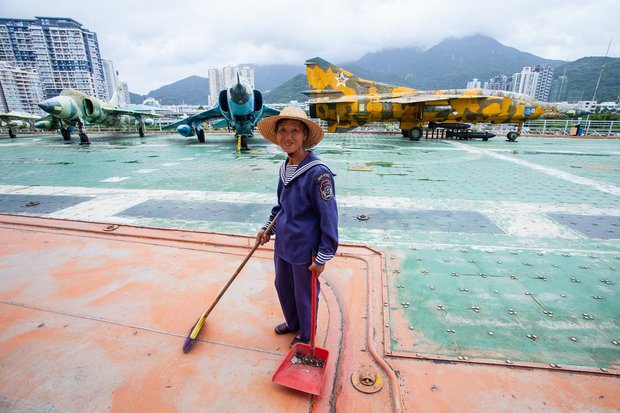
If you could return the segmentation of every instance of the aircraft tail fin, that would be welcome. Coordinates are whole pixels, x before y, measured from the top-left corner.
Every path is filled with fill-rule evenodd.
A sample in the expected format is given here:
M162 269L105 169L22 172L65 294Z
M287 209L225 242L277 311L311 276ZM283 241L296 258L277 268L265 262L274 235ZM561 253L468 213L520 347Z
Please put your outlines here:
M121 85L117 86L111 98L109 103L114 106L120 106L120 96L122 89Z
M315 57L306 61L306 72L310 89L304 93L312 98L336 98L349 95L361 95L376 94L393 93L397 90L410 91L413 89L399 87L379 82L371 81L360 78L344 68L336 66L319 57Z

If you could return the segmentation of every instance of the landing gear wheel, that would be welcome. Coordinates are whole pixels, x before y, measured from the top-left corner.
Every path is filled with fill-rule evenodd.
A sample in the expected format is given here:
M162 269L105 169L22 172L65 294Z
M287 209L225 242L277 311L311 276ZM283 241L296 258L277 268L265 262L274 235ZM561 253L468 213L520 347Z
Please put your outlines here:
M242 151L248 151L249 149L247 142L248 141L248 137L246 136L241 136L241 140L240 149Z
M9 127L8 132L10 138L16 138L17 136L14 131L13 128Z
M199 143L205 143L205 133L203 129L199 129L196 134Z
M79 133L80 141L80 145L90 145L90 142L88 137L86 133L82 132Z
M70 141L71 139L71 134L69 130L65 128L61 128L60 131L64 141Z
M409 136L410 140L419 141L421 138L423 134L423 132L422 128L418 127L415 127L409 131Z
M140 125L138 128L138 132L140 137L144 137L144 135L145 137L144 126Z
M510 142L515 142L519 135L517 132L512 131L507 134L507 141Z

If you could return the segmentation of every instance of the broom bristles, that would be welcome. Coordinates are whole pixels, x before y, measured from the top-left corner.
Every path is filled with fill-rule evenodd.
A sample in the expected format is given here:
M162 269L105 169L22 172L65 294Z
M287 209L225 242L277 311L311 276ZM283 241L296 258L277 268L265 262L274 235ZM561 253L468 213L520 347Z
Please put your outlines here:
M187 336L184 342L183 349L183 353L188 353L191 349L193 345L196 340L191 338L191 336L194 330L199 322L201 318L199 318L191 328L189 331Z
M188 336L185 340L183 347L183 351L184 353L188 353L191 349L195 341L196 340L192 340L191 337Z

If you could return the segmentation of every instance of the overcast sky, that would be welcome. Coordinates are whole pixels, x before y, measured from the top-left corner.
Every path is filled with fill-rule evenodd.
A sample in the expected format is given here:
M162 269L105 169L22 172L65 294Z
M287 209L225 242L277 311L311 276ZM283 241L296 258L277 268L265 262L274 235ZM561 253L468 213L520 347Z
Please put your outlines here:
M239 63L273 64L280 63L302 65L306 59L317 56L336 63L356 60L366 53L394 47L418 47L426 50L446 38L480 34L492 37L505 45L549 59L574 60L586 56L604 56L611 39L610 56L619 57L620 25L620 0L519 0L515 1L411 0L234 0L230 1L196 0L150 0L146 1L118 0L37 0L3 1L0 7L0 17L29 18L36 16L70 17L97 33L102 57L113 61L122 81L128 82L131 91L142 94L191 75L207 76L208 68Z

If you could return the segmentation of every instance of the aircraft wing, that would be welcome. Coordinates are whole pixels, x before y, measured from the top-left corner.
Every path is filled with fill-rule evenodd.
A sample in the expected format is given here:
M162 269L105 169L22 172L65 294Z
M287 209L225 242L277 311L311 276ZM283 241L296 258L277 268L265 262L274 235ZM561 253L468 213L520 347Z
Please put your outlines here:
M198 123L207 120L217 118L223 118L219 105L217 105L212 108L207 110L193 115L180 120L174 123L163 126L162 129L166 130L175 128L181 125L188 124Z
M215 129L224 129L229 128L228 120L224 119L222 119L213 123L212 126Z
M41 116L32 115L27 113L15 112L8 112L6 113L0 113L0 119L5 121L8 120L26 120L24 121L35 120L41 118Z
M366 96L354 95L347 95L336 98L328 97L327 96L321 97L317 97L309 100L308 103L347 103L356 102L365 97Z
M104 107L103 110L109 115L128 115L132 116L155 117L160 117L163 115L158 114L150 113L117 107L111 108Z
M441 101L451 99L460 99L464 98L471 99L484 99L489 96L477 95L447 94L419 94L417 95L407 95L391 98L386 98L378 100L376 102L389 103L397 103L401 104L420 103L426 102Z
M269 107L268 106L264 106L261 118L265 118L271 116L275 116L280 114L280 111L277 110Z

